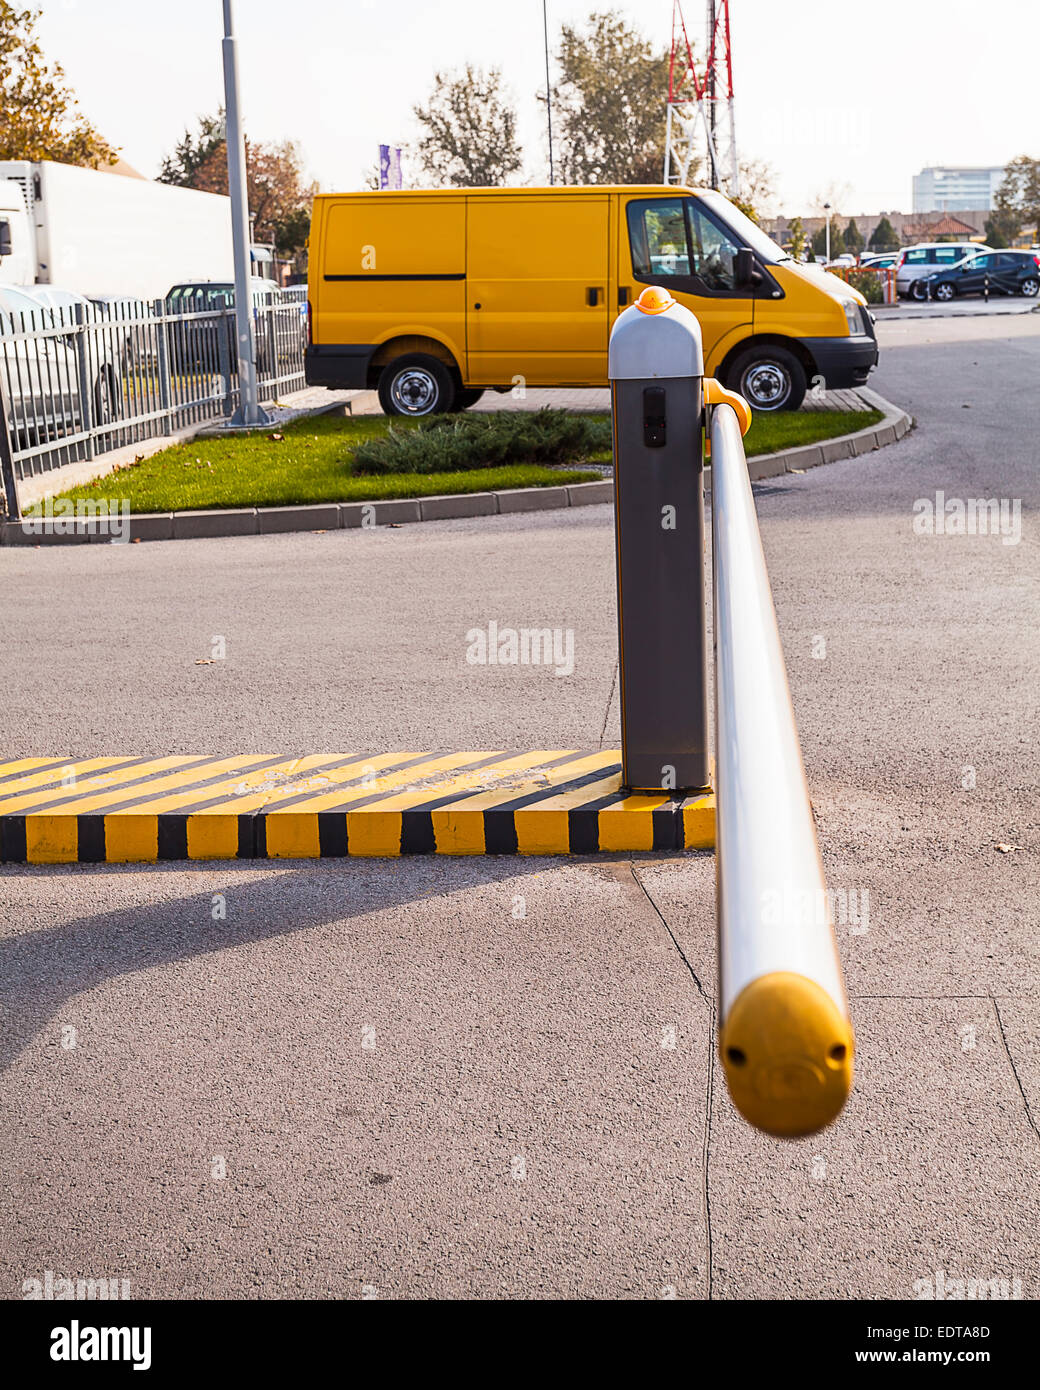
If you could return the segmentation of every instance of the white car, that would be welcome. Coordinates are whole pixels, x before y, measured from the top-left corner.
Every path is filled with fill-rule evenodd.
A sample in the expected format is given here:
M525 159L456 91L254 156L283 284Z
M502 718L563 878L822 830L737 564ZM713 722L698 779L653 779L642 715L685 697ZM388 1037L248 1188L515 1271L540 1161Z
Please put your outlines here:
M56 293L47 287L0 286L0 391L16 449L31 447L80 429L84 416L80 377L80 355L74 334L62 330L74 327L67 305L42 303L41 290L48 290L48 297ZM118 376L106 350L90 343L85 357L93 424L108 423L118 413L119 397Z

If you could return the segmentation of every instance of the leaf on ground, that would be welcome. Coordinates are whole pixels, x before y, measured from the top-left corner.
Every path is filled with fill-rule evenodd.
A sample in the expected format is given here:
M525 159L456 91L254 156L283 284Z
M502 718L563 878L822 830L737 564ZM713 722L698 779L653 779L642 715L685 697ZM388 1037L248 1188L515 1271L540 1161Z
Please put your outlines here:
M199 658L201 659L196 659L194 664L198 665L209 664L214 664L215 659Z
M1022 849L1022 847L1020 846L1008 843L997 843L995 846L996 850L1004 854L1008 854Z
M272 441L280 442L284 440L284 434L276 432L268 435L268 439Z

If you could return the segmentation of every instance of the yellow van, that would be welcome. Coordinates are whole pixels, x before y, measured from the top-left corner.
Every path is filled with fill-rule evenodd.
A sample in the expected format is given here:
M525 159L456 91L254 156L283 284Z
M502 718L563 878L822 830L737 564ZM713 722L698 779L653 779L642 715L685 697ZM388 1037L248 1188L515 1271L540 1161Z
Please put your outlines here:
M863 384L879 357L873 322L862 296L836 277L795 262L752 221L718 192L670 186L499 188L364 192L316 196L310 237L308 383L333 388L375 388L387 414L418 416L468 407L487 389L505 391L518 387L594 387L606 385L608 337L614 318L648 283L667 287L702 323L706 372L742 394L758 410L796 410L810 385L840 388Z

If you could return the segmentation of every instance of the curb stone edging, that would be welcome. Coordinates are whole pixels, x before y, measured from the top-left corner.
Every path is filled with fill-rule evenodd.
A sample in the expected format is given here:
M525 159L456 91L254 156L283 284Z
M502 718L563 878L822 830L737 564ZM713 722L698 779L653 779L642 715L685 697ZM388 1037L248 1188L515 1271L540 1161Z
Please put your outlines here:
M130 542L362 528L371 512L373 527L491 515L513 515L525 512L607 503L614 499L613 478L577 484L377 501L133 514L127 520ZM874 426L844 436L748 459L748 470L752 483L874 451L904 437L914 425L910 415L868 388L856 389L871 406L884 412L884 418ZM22 522L4 522L0 531L0 545L13 546L72 543L117 543L116 538L91 531L91 520L58 522L62 530L25 531Z

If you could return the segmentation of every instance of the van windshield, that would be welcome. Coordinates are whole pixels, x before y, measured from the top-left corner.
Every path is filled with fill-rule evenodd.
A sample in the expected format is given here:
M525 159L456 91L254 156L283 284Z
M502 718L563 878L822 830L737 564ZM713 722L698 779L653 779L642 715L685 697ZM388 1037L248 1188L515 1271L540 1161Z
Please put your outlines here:
M710 209L712 213L730 229L741 243L752 248L763 262L772 263L790 260L790 256L754 222L724 196L713 190L700 194L700 200Z

